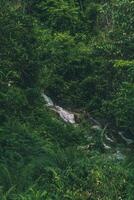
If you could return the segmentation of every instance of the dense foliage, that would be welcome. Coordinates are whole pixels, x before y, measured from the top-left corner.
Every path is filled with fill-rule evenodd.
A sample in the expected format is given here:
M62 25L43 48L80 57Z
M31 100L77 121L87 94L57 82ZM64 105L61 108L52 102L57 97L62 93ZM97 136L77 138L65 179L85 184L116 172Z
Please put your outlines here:
M133 145L126 144L118 138L118 131L124 132L126 137L134 139L134 59L133 55L134 43L134 0L111 0L107 1L99 0L11 0L0 0L0 81L1 85L0 98L1 107L0 116L1 123L0 132L0 200L7 200L102 200L134 200L134 172ZM64 123L59 117L45 106L40 94L43 90L47 94L53 98L56 103L74 112L89 113L101 123L103 128L100 130L94 130L86 117L82 115L80 124L76 126ZM103 143L104 134L108 132L114 132L116 145L123 149L128 158L124 159L117 159L113 143L113 150L107 153L104 148Z

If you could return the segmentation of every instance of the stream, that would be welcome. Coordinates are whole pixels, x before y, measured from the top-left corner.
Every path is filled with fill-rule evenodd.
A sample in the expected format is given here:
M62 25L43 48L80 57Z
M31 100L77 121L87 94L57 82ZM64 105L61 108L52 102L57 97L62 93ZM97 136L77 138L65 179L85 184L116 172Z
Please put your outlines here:
M69 111L63 108L58 105L55 105L51 98L46 95L47 94L42 93L41 95L43 98L47 107L51 110L58 114L59 116L64 122L72 124L77 124L76 117L75 118L75 113ZM105 129L108 127L102 128L102 127L100 123L96 120L94 118L90 117L91 123L92 124L91 129L93 129L99 132L100 133L104 132L105 134L104 133L103 145L104 149L108 151L112 150L113 147L111 146L116 143L116 139L113 135L105 133ZM113 156L118 160L124 160L126 156L122 151L122 149L118 148L115 147L115 152L111 155ZM117 134L123 142L127 144L128 145L134 144L134 140L130 139L131 138L126 138L122 132L118 132Z
M59 114L60 117L64 122L74 124L76 123L75 119L75 115L72 113L66 110L59 106L55 105L54 104L50 97L46 96L48 95L42 94L42 98L43 97L45 101L47 106L51 108L50 109L54 111Z

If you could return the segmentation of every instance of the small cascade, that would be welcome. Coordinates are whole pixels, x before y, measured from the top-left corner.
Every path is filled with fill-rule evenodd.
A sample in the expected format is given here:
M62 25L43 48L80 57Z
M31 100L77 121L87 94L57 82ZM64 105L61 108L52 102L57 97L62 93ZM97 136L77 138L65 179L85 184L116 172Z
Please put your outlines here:
M113 143L114 141L111 137L106 134L105 133L105 137L107 141Z
M68 122L72 124L73 124L77 123L75 121L75 117L73 113L71 113L68 111L59 106L55 106L57 114L58 112L60 116L65 122Z
M114 140L111 136L106 133L104 135L103 141L103 145L104 149L108 150L112 149L113 145L115 141Z
M95 130L101 133L102 133L103 137L102 140L102 144L105 150L112 152L112 151L116 149L116 153L113 154L114 157L118 160L122 160L126 157L125 156L118 148L117 150L116 141L116 137L111 133L107 131L105 133L107 126L103 129L100 123L90 116L89 120L91 124L92 124L91 129ZM77 122L76 115L80 115L80 113L73 113L59 106L54 104L50 97L49 97L43 93L41 95L45 101L47 106L53 111L58 114L63 121L67 123L74 124L78 123ZM129 145L134 144L134 140L127 138L126 138L122 132L118 132L118 134L121 138L124 141ZM87 149L87 146L82 147L85 149ZM90 138L92 137L88 137L88 140L92 139Z
M127 138L126 138L122 132L118 132L118 134L122 139L123 140L129 145L134 143L134 140Z
M114 155L117 160L124 160L125 159L125 155L119 150L118 149Z
M102 131L102 128L98 125L94 125L90 128L92 129L100 131Z
M43 93L41 95L44 99L46 103L47 106L54 106L54 104L50 97L49 97Z
M55 105L54 104L50 97L49 97L43 93L42 96L43 97L45 101L47 106L51 108L50 109L54 111L59 114L59 115L62 119L64 121L69 123L74 124L76 123L75 119L75 115L72 113L66 110L59 106Z
M110 146L103 142L103 145L104 149L108 150L112 149L111 146Z

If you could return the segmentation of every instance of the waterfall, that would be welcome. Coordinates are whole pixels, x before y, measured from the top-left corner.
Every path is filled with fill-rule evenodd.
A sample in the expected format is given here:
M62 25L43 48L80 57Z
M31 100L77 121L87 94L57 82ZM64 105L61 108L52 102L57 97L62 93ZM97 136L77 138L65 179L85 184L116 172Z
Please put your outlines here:
M54 104L50 97L49 97L43 93L42 92L42 97L43 97L45 101L47 106L51 108L50 109L54 111L59 114L59 115L62 119L63 121L73 124L77 123L75 121L75 115L72 113L66 110L59 106L55 105Z
M52 99L42 92L41 96L42 96L45 101L46 104L49 108L51 110L58 114L59 116L64 122L72 124L76 124L75 114L59 106L54 104L52 100ZM111 136L107 134L109 133L105 133L104 136L104 141L102 142L104 149L108 151L113 149L112 146L113 143L114 145L115 139L113 135ZM95 129L95 130L100 132L105 131L102 128L101 124L94 119L90 117L90 121L93 125L92 124L91 129ZM134 143L134 140L127 138L126 138L122 132L118 132L118 135L129 145ZM119 160L123 160L125 157L118 149L114 156Z
M47 106L54 106L54 104L50 97L49 97L43 93L41 94L45 101Z

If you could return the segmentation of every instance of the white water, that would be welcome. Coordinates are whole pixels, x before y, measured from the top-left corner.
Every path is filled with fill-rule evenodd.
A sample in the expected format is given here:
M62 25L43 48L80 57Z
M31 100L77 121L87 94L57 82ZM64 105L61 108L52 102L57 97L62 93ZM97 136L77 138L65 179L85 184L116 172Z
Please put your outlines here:
M54 104L50 97L49 97L43 93L41 94L45 101L47 106L54 106Z
M46 105L50 107L51 109L52 110L59 114L59 115L63 120L63 121L73 124L77 123L75 122L75 118L74 114L66 110L59 106L55 105L54 104L50 97L49 97L43 93L42 92L42 97L43 97L46 103Z
M106 134L105 136L106 140L113 143L115 141Z
M125 159L125 155L124 154L119 151L121 150L117 150L115 154L114 154L117 159L120 160L124 160Z
M103 143L103 147L107 150L111 149L111 147L105 143Z
M130 139L125 137L122 132L118 132L118 133L125 142L129 145L133 143L134 143L134 140Z
M100 131L102 131L102 128L98 125L94 125L90 128Z
M43 93L42 92L42 97L43 97L45 101L47 106L52 110L57 113L64 122L72 124L76 124L75 116L76 115L72 113L59 106L54 104L50 97L49 97ZM109 137L107 134L105 135L106 143L104 141L103 144L104 149L109 150L113 149L112 148L111 145L107 144L107 142L109 142L114 143L114 142L113 138ZM130 139L125 137L122 132L120 132L118 133L123 140L128 144L130 144L134 143L134 141ZM94 120L90 120L95 123L94 124L91 128L99 131L102 131L101 125L93 119ZM122 151L117 150L117 151L114 155L116 159L121 160L122 160L126 157L120 152Z
M68 111L59 106L55 106L56 112L59 113L60 117L66 122L68 122L72 124L75 124L75 117L73 113L71 113Z

